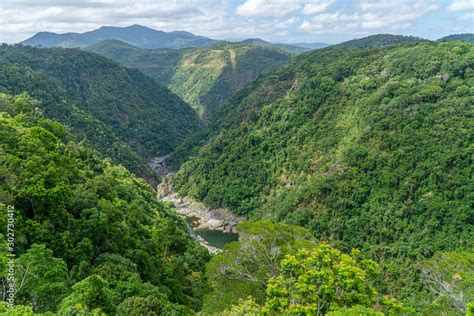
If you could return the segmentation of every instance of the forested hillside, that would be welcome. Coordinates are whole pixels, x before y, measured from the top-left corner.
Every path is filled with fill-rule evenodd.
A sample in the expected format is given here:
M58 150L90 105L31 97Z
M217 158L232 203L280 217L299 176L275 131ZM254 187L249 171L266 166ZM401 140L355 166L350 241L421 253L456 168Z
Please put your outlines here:
M356 247L372 258L396 258L400 261L430 257L436 251L472 249L474 239L472 197L472 130L474 71L474 45L464 42L425 43L364 50L329 48L302 55L292 64L263 78L235 97L223 107L204 134L204 143L181 168L174 178L175 187L182 194L196 198L213 207L225 207L251 218L267 218L305 226L319 239L328 240L344 251ZM393 277L400 283L409 273ZM399 291L415 292L402 284Z
M104 41L86 48L86 50L100 54L119 62L128 67L137 69L154 79L159 83L168 87L185 101L189 103L204 120L209 119L216 110L236 92L243 88L247 83L255 79L260 75L278 67L288 62L291 56L289 52L266 45L257 45L241 43L232 43L222 42L210 47L202 48L178 50L150 50L140 49L118 41Z
M2 63L0 87L5 92L18 93L27 92L42 102L42 107L47 117L57 119L71 127L73 132L81 137L86 136L97 149L134 170L143 170L139 173L145 176L143 160L168 153L178 145L188 135L200 128L200 120L190 107L175 95L136 70L127 69L103 57L75 49L44 49L28 47L3 45L0 50L0 59Z
M10 316L203 315L399 316L412 315L474 316L474 128L474 46L471 33L455 34L433 41L411 36L378 34L323 48L317 43L301 44L304 48L252 38L238 42L217 41L185 32L163 32L137 25L126 27L103 27L86 33L38 33L24 43L55 48L1 44L0 51L0 206L4 215L0 219L0 315ZM393 7L371 3L362 4L351 15L329 1L321 6L309 3L281 16L285 20L275 25L275 38L284 38L284 28L302 40L331 38L332 20L349 21L364 17L346 29L361 28L381 9L386 15ZM245 1L234 8L239 18L258 26L260 3ZM152 16L160 6L152 3L145 12L121 12L120 4L106 14L118 18ZM197 7L190 11L171 6L163 25L180 15L203 14ZM264 11L283 14L283 9L265 2ZM445 9L458 12L465 6L452 3ZM267 17L262 25L273 25L280 19ZM228 34L206 26L206 34ZM288 17L299 9L304 19ZM429 7L425 13L435 14L436 6ZM127 6L129 11L139 9L140 4ZM80 11L83 4L67 4ZM239 38L244 27L229 38ZM330 33L317 35L330 25ZM299 37L310 29L312 36Z
M36 109L38 103L25 94L14 97L0 94L0 153L0 192L2 209L14 204L15 260L17 287L16 303L17 315L33 315L27 311L32 309L36 312L58 311L63 315L100 315L106 314L137 315L151 311L160 314L188 314L200 308L205 286L203 275L204 266L209 258L206 250L191 239L183 220L167 207L156 201L154 191L145 181L134 176L124 168L99 158L93 150L73 141L74 137L58 122L44 118ZM1 282L5 287L7 263L6 239L4 234L1 239ZM0 222L3 227L7 227L7 216L2 216Z
M377 34L361 38L347 41L333 46L334 47L357 48L368 48L389 46L404 43L410 43L428 41L424 39L419 37L387 34Z
M446 36L440 39L441 40L461 40L469 42L474 42L474 33L464 33L462 34L454 34Z

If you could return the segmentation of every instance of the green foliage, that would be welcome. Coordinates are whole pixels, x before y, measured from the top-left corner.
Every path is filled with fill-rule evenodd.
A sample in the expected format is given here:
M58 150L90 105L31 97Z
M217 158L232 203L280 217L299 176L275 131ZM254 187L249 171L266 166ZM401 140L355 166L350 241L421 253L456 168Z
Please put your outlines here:
M168 301L162 299L155 296L149 296L145 297L129 297L119 305L118 310L118 314L121 315L139 316L144 315L156 316L161 315L186 315L190 313L190 311L184 307L170 304Z
M302 248L292 253L288 253L281 258L274 260L279 263L279 268L274 275L266 280L266 285L261 289L267 294L262 298L257 298L259 291L254 291L254 296L242 297L235 304L221 313L225 315L380 315L406 315L410 312L402 304L392 297L386 296L378 297L373 283L378 273L378 267L374 261L360 259L360 252L356 250L352 251L351 255L344 254L325 243L314 244L308 249ZM222 274L219 278L228 279L230 275ZM219 296L223 299L228 299L226 293ZM372 307L376 306L384 311L377 310ZM266 225L262 221L259 225Z
M64 299L60 308L60 313L71 314L79 306L87 306L88 309L97 310L99 309L105 312L109 312L113 310L112 302L111 298L112 294L107 282L99 276L95 275L91 275L85 279L75 284L72 288L73 292Z
M428 41L420 37L386 34L377 34L358 39L350 40L333 46L333 47L344 48L367 48L380 47L400 44L404 43L423 42Z
M437 253L431 258L423 262L422 267L422 280L433 296L433 300L429 308L434 311L455 315L455 314L462 315L468 308L468 303L474 301L474 252L444 252Z
M154 79L159 83L166 86L194 108L201 118L208 120L216 111L222 105L235 93L240 90L247 84L261 75L286 63L290 60L291 55L283 50L275 48L269 45L264 46L239 43L221 42L209 47L177 50L161 49L150 50L137 48L118 41L105 41L91 46L85 49L105 56L119 62L128 67L137 69Z
M263 302L266 285L270 278L278 275L280 270L280 261L286 254L293 253L299 249L314 248L309 232L303 228L295 226L291 226L281 223L273 224L267 221L241 222L237 228L239 235L239 241L227 244L222 252L213 257L206 267L206 272L211 286L212 292L205 297L203 311L210 313L218 313L250 295L259 303Z
M252 296L247 297L249 298L243 299L239 299L238 304L234 305L230 308L221 313L224 315L234 316L257 315L263 315L263 312L261 306L257 304Z
M359 262L350 256L332 248L327 244L322 244L312 251L300 250L294 255L288 255L280 262L282 271L279 276L269 279L264 310L268 312L285 313L297 315L322 315L335 308L345 307L354 305L371 306L375 303L376 290L367 284L368 278L376 272L375 263L367 260Z
M327 313L326 315L329 316L382 316L385 314L372 308L359 305L356 305L349 308L338 308L334 310Z
M26 92L42 102L39 107L46 117L57 120L70 127L71 131L80 139L85 138L97 149L105 155L128 167L140 175L152 178L152 171L146 166L146 159L166 154L173 150L188 135L200 128L201 124L199 119L192 109L178 97L165 88L158 85L152 80L135 70L127 69L101 56L75 49L43 49L30 47L2 45L0 49L0 59L2 66L0 73L0 92L15 94Z
M166 205L157 201L153 189L142 179L135 177L123 167L114 165L98 157L95 151L82 144L77 144L67 130L58 123L44 118L34 111L23 111L14 117L4 112L0 112L0 178L0 195L5 205L15 205L15 237L16 269L19 291L16 296L18 305L31 306L34 311L56 311L60 308L67 314L90 315L115 314L119 305L130 297L140 298L157 297L168 310L199 310L206 287L204 280L204 267L210 255L191 238L183 221ZM14 96L0 95L0 104L22 104L32 106L36 103L24 95ZM5 252L2 250L0 282L5 282ZM6 227L6 216L1 216L0 227Z
M460 40L470 42L474 42L474 34L472 33L465 33L463 34L454 34L446 36L440 39L441 41L452 40Z
M0 311L1 315L10 316L31 316L35 315L31 306L17 305L15 305L13 310L8 307L7 302L1 301L0 302Z
M52 251L48 249L43 245L33 244L26 253L20 256L16 262L17 271L17 275L16 279L22 281L19 285L19 298L23 301L33 302L35 310L53 310L62 298L67 290L68 269L66 264L62 259L52 257Z
M397 293L416 305L422 303L416 296L423 291L418 272L413 266L414 261L431 257L436 251L467 250L474 247L472 177L472 132L473 98L467 87L474 86L474 47L469 42L429 42L365 50L327 48L301 55L290 65L258 79L226 103L202 133L188 144L180 155L186 157L185 151L191 156L174 177L175 188L180 194L192 196L212 207L227 207L237 213L253 218L267 218L307 227L318 239L327 240L346 253L353 247L360 248L366 257L382 260L387 277L384 291Z
M355 246L377 254L407 258L416 256L427 257L437 250L472 246L472 233L462 219L470 218L467 176L472 169L469 163L469 123L466 115L472 112L471 99L468 95L459 96L455 91L474 79L463 75L472 65L472 44L458 43L429 43L365 51L354 51L339 49L324 49L300 56L289 68L297 75L285 70L259 81L254 88L226 105L221 117L211 122L208 134L209 139L173 178L178 191L185 196L189 194L213 207L228 207L240 214L274 217L310 227L320 238L335 240L344 249ZM452 53L449 49L457 45L463 48L463 54ZM270 86L276 96L261 97Z
M472 302L471 302L467 304L466 311L466 316L473 316L474 314L474 303Z

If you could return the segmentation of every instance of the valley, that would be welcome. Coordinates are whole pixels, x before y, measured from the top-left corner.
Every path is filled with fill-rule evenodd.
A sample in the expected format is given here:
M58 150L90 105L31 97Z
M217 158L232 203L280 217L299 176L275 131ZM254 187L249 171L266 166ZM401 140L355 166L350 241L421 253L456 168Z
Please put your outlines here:
M257 39L219 40L180 31L163 32L138 25L126 27L105 27L82 33L38 33L20 44L0 46L0 207L15 206L15 243L0 232L0 294L0 314L11 315L371 315L471 315L474 311L474 204L473 187L474 47L471 34L454 34L433 41L413 36L377 34L332 45L321 43L284 44ZM6 289L11 254L18 283L14 307L8 305ZM0 226L9 227L8 219L0 216Z

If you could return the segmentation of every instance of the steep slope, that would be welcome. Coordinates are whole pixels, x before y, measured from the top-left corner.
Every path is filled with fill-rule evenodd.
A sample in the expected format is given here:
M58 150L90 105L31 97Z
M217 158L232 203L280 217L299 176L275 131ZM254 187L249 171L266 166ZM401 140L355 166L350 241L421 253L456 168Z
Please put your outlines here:
M462 34L457 34L449 35L439 39L440 40L461 40L469 42L474 42L474 34L472 33L466 33Z
M129 68L137 69L143 73L154 79L163 86L169 86L180 61L185 50L161 49L142 49L117 40L106 40L84 48L85 51L93 52L101 55L118 62Z
M103 124L117 137L144 159L169 153L188 135L200 128L200 121L192 109L175 95L138 71L125 68L103 57L75 49L42 49L29 47L4 45L0 50L0 59L3 63L12 65L11 69L15 70L4 74L5 78L0 82L0 86L5 90L17 93L26 91L43 101L48 117L56 118L69 125L82 135L91 134L91 126L83 119L74 119L62 112L57 102L66 99L66 103L71 103L86 115ZM91 139L99 150L108 150L108 144L98 139ZM27 74L29 79L22 77L22 72ZM120 152L111 156L116 159ZM36 82L37 77L42 79Z
M348 41L335 45L333 47L356 48L364 48L381 47L399 44L408 43L428 41L419 37L398 35L386 34L378 34L362 38Z
M6 261L14 259L18 279L15 298L15 308L27 307L37 312L56 311L64 315L118 314L123 315L141 314L148 308L159 314L189 314L199 309L205 285L203 281L204 266L209 256L190 236L183 220L170 208L156 201L153 189L142 180L134 176L124 168L99 158L93 150L74 141L74 137L60 123L44 118L36 109L37 102L25 95L14 97L0 94L0 191L2 212L9 206L9 223L14 222L14 247L10 238L8 246L14 248L14 258L8 255L6 235L0 235L0 268L6 272ZM7 216L1 216L0 224L7 227ZM6 285L7 275L1 272L0 281ZM16 315L33 315L17 310Z
M16 94L20 94L27 91L32 96L41 101L36 104L36 108L48 118L53 118L67 125L78 141L83 139L90 146L95 148L101 152L104 156L111 157L115 163L121 163L135 173L149 180L154 180L156 176L147 163L146 160L141 157L124 141L117 137L113 130L95 117L81 109L74 102L70 101L62 84L52 77L40 72L34 71L30 68L13 64L3 63L0 69L0 92Z
M33 46L52 47L83 47L94 44L101 41L111 39L119 40L132 45L143 48L170 48L177 49L189 47L201 47L211 45L217 41L205 37L193 35L192 33L179 31L167 33L139 25L134 25L126 27L116 27L104 26L96 30L83 33L69 33L59 34L48 32L41 32L22 42L21 44Z
M260 75L287 63L291 57L289 53L271 46L230 43L223 42L210 47L175 51L171 50L140 50L116 41L106 41L86 48L86 50L98 53L115 60L128 67L135 68L146 74L160 83L167 86L175 93L191 105L205 121L226 101L236 92L243 88L246 84Z
M181 168L174 178L175 187L181 194L194 197L213 207L227 207L235 212L252 217L268 217L309 227L318 239L329 240L345 250L355 247L366 250L371 256L409 258L430 256L434 251L460 248L469 249L473 246L472 177L473 170L470 149L473 137L472 129L474 72L474 46L469 43L457 42L425 43L366 50L328 48L301 55L291 65L262 78L230 100L215 117L204 134L203 144Z

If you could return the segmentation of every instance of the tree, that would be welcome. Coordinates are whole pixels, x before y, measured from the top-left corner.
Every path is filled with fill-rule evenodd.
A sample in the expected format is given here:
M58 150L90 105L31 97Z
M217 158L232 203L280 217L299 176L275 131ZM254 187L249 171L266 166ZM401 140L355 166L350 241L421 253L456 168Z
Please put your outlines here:
M65 294L66 284L68 277L68 271L66 263L61 259L53 257L53 253L43 245L33 244L29 250L24 254L20 256L16 262L18 283L17 294L20 300L26 302L32 306L34 310L44 311L51 310L55 310L60 301Z
M167 315L184 315L190 313L184 306L172 304L167 300L158 297L152 296L148 296L146 297L130 297L123 301L118 307L118 314L121 315L137 316L146 315L150 316Z
M98 275L90 275L89 277L77 283L73 286L73 291L71 294L64 298L60 307L60 313L71 313L80 307L90 310L98 309L105 312L112 312L115 308L112 303L111 297L112 295L111 291L108 287L108 283Z
M300 250L294 255L289 254L280 262L282 271L279 276L271 278L268 282L267 293L264 309L267 312L285 313L299 315L323 315L331 309L356 305L371 306L375 303L376 291L369 283L370 279L376 272L376 266L374 262L367 260L358 261L356 251L350 256L342 253L327 244L323 243L311 251L307 250Z
M0 314L6 316L34 316L35 314L31 306L19 305L15 305L13 310L9 308L7 303L3 301L0 301Z
M431 259L427 260L422 263L422 282L435 298L431 305L434 309L439 311L443 310L453 313L463 314L467 309L468 303L474 301L474 252L441 252L435 254Z
M254 296L257 302L263 302L265 290L268 279L277 276L280 271L280 261L287 253L295 253L297 249L314 247L311 236L306 229L281 223L274 224L265 220L253 222L243 222L238 225L239 241L227 244L223 251L212 258L208 265L206 273L213 291L205 299L204 308L205 312L217 312L227 308L250 295Z
M357 305L347 308L339 308L330 312L325 315L329 316L384 316L384 313L376 310L370 307L363 306L359 305Z

